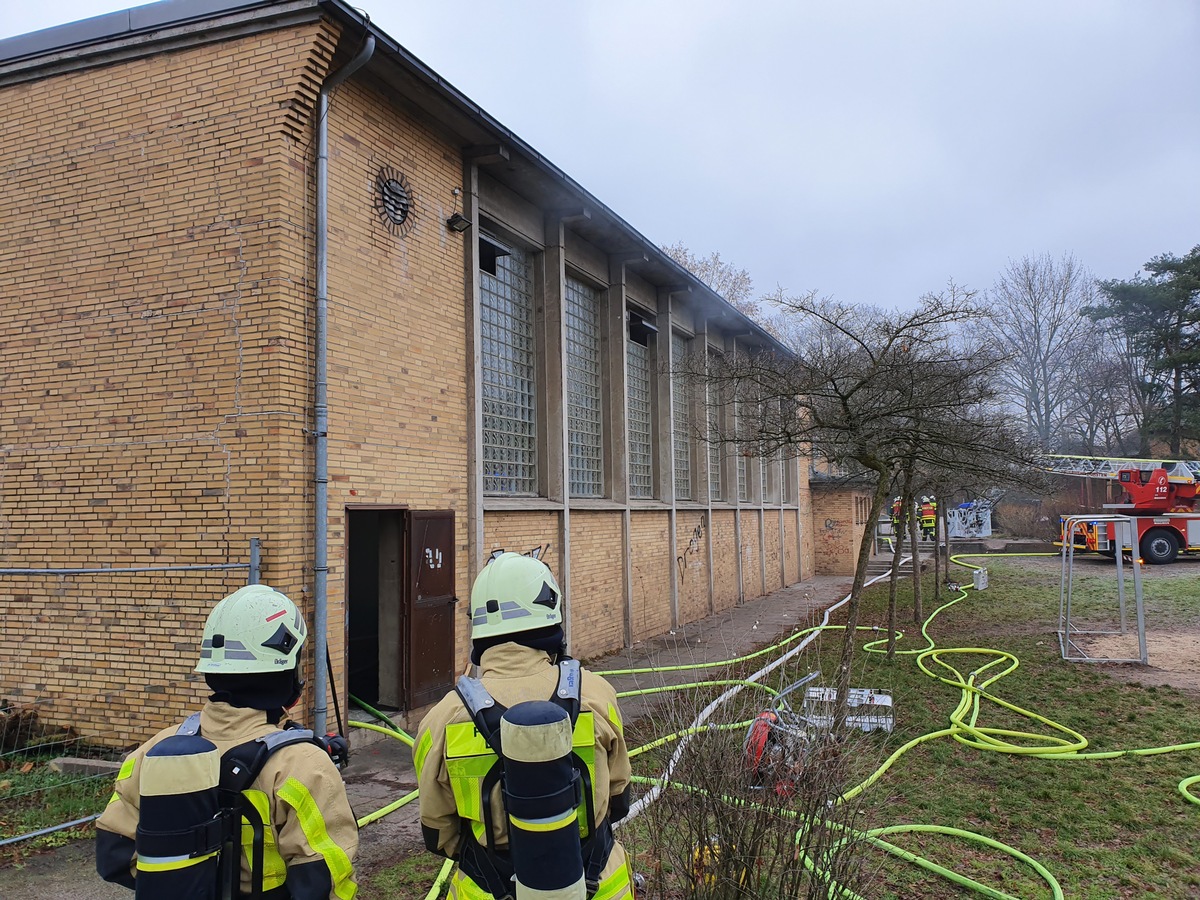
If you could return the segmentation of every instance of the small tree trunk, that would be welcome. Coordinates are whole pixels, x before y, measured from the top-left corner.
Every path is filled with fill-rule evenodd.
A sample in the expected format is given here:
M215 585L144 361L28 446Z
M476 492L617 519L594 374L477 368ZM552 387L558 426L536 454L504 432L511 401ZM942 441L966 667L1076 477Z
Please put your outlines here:
M950 561L948 524L948 512L943 506L939 504L938 513L942 538L942 543L940 546L940 552L943 553L944 567L944 571L948 580L949 567Z
M934 550L934 581L933 600L936 604L941 599L941 560L938 533L938 517L941 511L941 505L939 502L935 511L933 536Z
M835 682L837 697L833 727L835 733L843 732L847 716L852 663L856 647L858 623L862 589L866 579L866 572L873 540L873 528L866 527L861 538L849 603L847 607L847 619L840 651ZM860 463L876 472L877 479L868 523L877 521L886 499L890 482L887 470L883 463L873 460L868 461L859 459Z
M923 618L922 606L920 550L917 516L913 515L911 508L913 501L911 492L906 499L906 508L909 517L908 532L912 554L913 582L913 619L914 623L920 623Z
M904 544L903 537L910 516L905 512L908 508L905 504L911 500L911 475L906 473L902 484L900 501L901 507L899 516L895 521L891 567L889 582L888 624L887 656L889 661L894 660L896 647L897 594L900 567Z
M896 646L897 592L900 562L904 545L897 534L893 542L893 547L889 585L887 657L889 661L894 659Z

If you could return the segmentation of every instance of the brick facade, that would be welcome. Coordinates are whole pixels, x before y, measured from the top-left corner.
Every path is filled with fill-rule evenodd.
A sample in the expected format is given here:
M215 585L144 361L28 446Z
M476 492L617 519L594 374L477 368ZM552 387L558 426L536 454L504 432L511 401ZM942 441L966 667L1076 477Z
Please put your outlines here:
M711 517L711 523L709 531L712 544L714 606L718 612L736 606L739 601L738 572L738 552L735 525L735 512L731 510L713 510Z
M686 622L701 618L709 614L709 579L708 544L711 535L706 510L680 509L676 515L676 551L675 568L680 620Z
M584 660L624 646L625 620L624 560L621 516L606 512L590 512L572 511L570 518L571 542L571 566L569 588L569 604L572 654Z
M672 628L671 609L671 572L675 561L671 559L669 537L669 514L665 512L636 511L631 514L631 525L632 623L634 640L642 640L662 633Z
M811 492L816 535L814 556L817 575L853 575L860 541L866 526L866 521L856 521L856 506L861 509L863 502L869 504L870 497L859 489L823 485Z

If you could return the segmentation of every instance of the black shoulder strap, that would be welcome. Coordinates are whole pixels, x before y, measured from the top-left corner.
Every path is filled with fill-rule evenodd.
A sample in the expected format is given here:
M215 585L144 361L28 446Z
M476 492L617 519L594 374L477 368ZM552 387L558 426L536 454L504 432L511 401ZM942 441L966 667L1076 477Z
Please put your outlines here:
M222 789L240 792L246 790L258 777L269 758L284 747L299 743L311 743L321 746L310 729L289 728L271 733L234 747L224 753L221 762L220 785Z
M265 823L255 807L242 793L253 784L272 755L285 747L300 743L311 743L321 746L310 729L286 728L233 747L222 755L220 777L221 805L231 811L230 822L236 832L232 844L240 851L241 818L245 818L252 832L250 867L252 878L251 899L256 900L262 896L265 848ZM235 875L241 867L234 865Z

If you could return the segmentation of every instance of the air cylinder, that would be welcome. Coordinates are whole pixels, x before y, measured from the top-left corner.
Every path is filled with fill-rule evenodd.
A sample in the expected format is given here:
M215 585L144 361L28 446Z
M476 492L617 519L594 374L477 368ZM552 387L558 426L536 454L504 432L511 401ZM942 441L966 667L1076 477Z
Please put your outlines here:
M135 900L217 900L221 891L218 852L221 848L221 829L219 792L220 756L215 745L199 735L174 735L163 740L150 749L141 762L139 822L135 842L137 854Z
M566 711L549 701L528 701L512 706L501 719L501 744L504 756L504 797L508 820L509 845L515 873L517 900L586 900L586 890L578 817L581 800L581 781L572 760L572 724Z

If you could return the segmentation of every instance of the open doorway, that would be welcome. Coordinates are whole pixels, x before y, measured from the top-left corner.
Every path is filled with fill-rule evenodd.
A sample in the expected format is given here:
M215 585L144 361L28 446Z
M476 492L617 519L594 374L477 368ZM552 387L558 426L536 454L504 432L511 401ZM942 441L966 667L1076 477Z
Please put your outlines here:
M453 679L454 649L453 617L455 581L454 524L453 511L417 511L400 508L347 508L347 560L346 591L348 611L348 677L350 694L385 712L406 711L434 702L450 689Z

